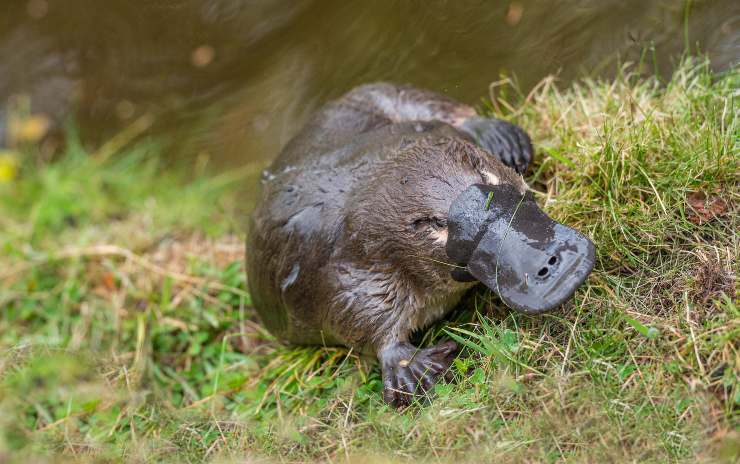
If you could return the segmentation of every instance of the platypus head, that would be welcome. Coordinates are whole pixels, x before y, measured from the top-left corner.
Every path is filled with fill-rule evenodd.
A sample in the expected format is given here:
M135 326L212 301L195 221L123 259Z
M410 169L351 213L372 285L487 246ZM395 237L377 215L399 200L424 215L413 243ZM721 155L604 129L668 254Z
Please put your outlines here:
M392 271L407 276L421 294L437 293L441 295L470 287L473 282L479 281L498 294L509 307L531 315L554 308L566 301L585 280L594 265L595 251L593 244L580 233L551 219L538 206L521 176L478 147L458 138L428 143L424 141L393 157L374 173L367 190L361 190L351 207L345 231L352 239L354 256L365 256L377 270L387 263Z
M590 240L576 231L553 220L539 208L530 192L522 194L520 190L509 184L494 185L474 184L462 192L453 202L449 210L447 221L448 232L446 250L448 257L462 267L453 270L453 278L459 280L476 279L498 294L508 306L523 313L534 314L555 308L570 298L592 270L595 258L595 247Z

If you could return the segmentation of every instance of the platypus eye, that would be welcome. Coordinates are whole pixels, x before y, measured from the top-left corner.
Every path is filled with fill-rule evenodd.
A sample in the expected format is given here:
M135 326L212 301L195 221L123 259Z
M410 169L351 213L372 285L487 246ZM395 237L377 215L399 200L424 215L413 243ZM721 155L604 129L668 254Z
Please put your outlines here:
M412 224L413 230L419 230L425 227L430 227L433 229L438 230L442 229L446 227L446 222L444 219L437 217L423 217L415 220Z
M414 220L412 224L412 228L417 231L429 224L429 218L424 217L426 218L419 218Z

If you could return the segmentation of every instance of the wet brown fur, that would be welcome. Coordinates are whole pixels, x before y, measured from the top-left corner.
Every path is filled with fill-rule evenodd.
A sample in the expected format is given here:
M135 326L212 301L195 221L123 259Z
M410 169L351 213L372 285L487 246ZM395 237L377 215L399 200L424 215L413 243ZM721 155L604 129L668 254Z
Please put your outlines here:
M340 100L323 111L275 162L265 184L262 201L253 216L248 243L248 274L251 293L266 325L282 339L296 344L342 344L372 352L391 340L405 340L413 329L420 328L441 317L457 302L464 291L472 285L455 282L449 276L451 268L439 235L444 233L447 210L456 196L471 184L488 182L492 173L501 182L526 188L521 177L449 125L441 122L399 122L368 118L363 111L360 131L339 148L322 146L334 138L338 146L357 110L368 105L362 100L350 100L349 105ZM326 122L337 118L342 115L341 125ZM319 139L315 130L331 132Z

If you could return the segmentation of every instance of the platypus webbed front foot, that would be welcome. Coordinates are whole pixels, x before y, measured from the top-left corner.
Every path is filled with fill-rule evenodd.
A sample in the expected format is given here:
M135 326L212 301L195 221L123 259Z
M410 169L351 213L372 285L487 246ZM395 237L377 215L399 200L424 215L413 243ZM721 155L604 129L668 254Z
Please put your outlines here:
M453 341L448 341L429 348L419 349L408 343L397 343L386 346L377 354L381 365L384 389L383 394L383 400L395 407L403 407L412 403L414 399L430 391L439 378L448 370L458 351L458 345Z
M533 160L533 150L530 138L523 129L511 123L493 118L487 118L476 116L467 119L458 128L472 137L477 144L496 157L506 165L523 174Z

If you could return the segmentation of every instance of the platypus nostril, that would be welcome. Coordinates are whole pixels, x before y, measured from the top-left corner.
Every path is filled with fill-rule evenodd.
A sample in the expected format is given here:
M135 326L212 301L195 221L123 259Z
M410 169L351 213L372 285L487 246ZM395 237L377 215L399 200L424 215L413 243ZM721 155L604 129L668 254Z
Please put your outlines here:
M554 265L556 264L558 260L556 256L552 256L549 260L548 263L550 265Z
M544 267L540 269L537 274L540 277L544 277L549 273L549 269L546 267Z

